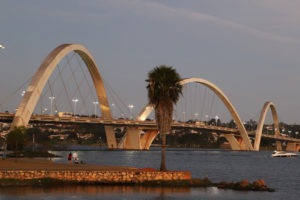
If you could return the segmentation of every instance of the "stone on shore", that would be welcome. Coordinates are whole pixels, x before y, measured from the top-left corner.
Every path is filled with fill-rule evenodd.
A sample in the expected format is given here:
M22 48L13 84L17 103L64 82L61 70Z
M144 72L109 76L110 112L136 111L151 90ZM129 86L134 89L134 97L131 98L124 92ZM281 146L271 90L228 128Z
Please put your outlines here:
M238 183L240 187L244 188L248 188L249 186L249 181L248 180L244 180L240 182L238 182Z
M265 181L263 179L255 181L251 184L250 184L248 180L244 180L240 182L234 183L220 182L222 183L217 184L217 187L223 189L243 190L260 191L266 191L273 192L274 190L275 189L268 188Z

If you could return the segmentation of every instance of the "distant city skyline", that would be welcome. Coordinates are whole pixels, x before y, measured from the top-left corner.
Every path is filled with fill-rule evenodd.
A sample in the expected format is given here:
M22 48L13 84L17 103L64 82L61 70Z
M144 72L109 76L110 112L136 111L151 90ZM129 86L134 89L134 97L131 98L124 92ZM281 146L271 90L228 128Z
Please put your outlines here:
M252 116L259 112L266 101L273 101L277 108L280 120L289 123L300 123L300 94L299 90L300 82L300 20L300 2L277 0L255 0L251 1L229 0L225 1L219 0L188 0L184 1L176 0L85 0L47 1L29 0L25 2L2 0L0 8L0 44L6 48L0 48L0 101L15 90L25 81L33 75L45 57L57 46L64 43L78 43L84 45L93 55L100 69L102 76L114 89L127 105L134 105L133 113L137 115L147 102L146 83L147 74L153 67L164 64L173 66L183 78L196 77L207 79L217 85L227 94L243 120L248 120Z

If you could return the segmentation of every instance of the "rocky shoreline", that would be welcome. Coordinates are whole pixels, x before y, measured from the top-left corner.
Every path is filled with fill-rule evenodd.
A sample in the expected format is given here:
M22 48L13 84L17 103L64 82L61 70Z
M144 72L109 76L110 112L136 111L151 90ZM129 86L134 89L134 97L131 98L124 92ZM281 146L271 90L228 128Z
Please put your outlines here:
M251 183L247 180L246 180L239 182L231 182L229 183L225 182L215 183L211 182L207 177L203 179L179 180L180 181L166 181L146 182L141 184L144 186L152 186L181 187L216 187L220 189L229 189L233 190L250 191L261 191L274 192L275 190L271 188L267 187L267 186L264 180L258 180Z
M275 190L271 188L268 188L264 180L259 180L252 183L246 180L239 182L234 183L234 182L229 183L223 182L219 183L215 183L211 182L208 178L200 179L183 180L165 181L148 181L140 183L134 182L121 183L111 182L100 182L68 181L50 178L43 178L41 179L32 179L28 180L24 179L0 179L0 187L15 187L34 186L41 187L63 185L100 185L106 185L133 186L156 187L204 187L202 188L211 187L216 187L220 189L227 189L245 191L257 191L274 192Z
M139 168L116 166L95 165L87 164L80 164L78 165L70 163L66 164L52 162L51 160L41 159L20 158L18 159L14 159L0 160L0 189L4 187L33 186L41 186L74 185L108 185L131 186L160 187L182 187L180 188L189 187L216 187L221 189L225 189L249 191L262 191L273 192L275 189L268 188L264 180L258 180L251 183L247 180L229 183L227 182L214 183L206 177L202 179L192 179L190 173L191 172L173 171L160 172L159 170L152 168Z

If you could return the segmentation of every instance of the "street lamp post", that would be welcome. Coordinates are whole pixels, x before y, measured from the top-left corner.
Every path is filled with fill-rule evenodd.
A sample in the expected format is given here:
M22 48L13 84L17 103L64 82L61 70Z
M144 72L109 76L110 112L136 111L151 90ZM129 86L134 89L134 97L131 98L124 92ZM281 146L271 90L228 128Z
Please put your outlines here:
M206 124L208 124L208 120L209 116L210 115L206 114L205 117Z
M114 112L115 104L114 103L110 104L112 105L112 118L114 118Z
M215 117L216 125L217 127L218 124L219 116L216 115Z
M133 116L133 111L134 105L130 104L129 103L128 107L130 110L130 119L134 118L133 117L132 114Z
M25 94L26 92L24 89L21 94L22 98Z
M282 134L285 134L285 130L286 129L282 128ZM281 135L281 134L280 133L280 135Z
M4 146L4 150L2 158L5 159L6 159L7 149L7 134L5 137ZM5 49L5 46L0 44L0 49ZM2 110L2 105L1 108Z
M53 102L55 98L56 97L52 96L48 98L50 99L50 103L51 104L50 107L50 115L53 115Z
M48 108L44 108L42 111L43 116L48 110Z
M183 115L183 121L185 124L186 120L186 112L183 111L182 113Z
M97 105L100 103L97 101L95 101L93 102L94 106L94 113L95 119L97 115L96 116L97 112Z
M195 117L195 121L197 121L199 113L195 113L194 115Z
M76 98L77 99L72 99L72 101L74 104L73 114L75 117L76 111L76 105L79 100Z

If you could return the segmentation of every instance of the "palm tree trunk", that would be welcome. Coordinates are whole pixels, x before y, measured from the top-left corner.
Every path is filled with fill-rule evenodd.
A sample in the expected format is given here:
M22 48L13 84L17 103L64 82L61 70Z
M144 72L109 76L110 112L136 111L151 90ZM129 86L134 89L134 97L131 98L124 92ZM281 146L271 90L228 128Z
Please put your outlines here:
M166 134L162 134L161 137L162 141L162 145L161 149L162 147L161 154L161 164L160 171L167 171L166 167L165 158L165 152L166 138Z

